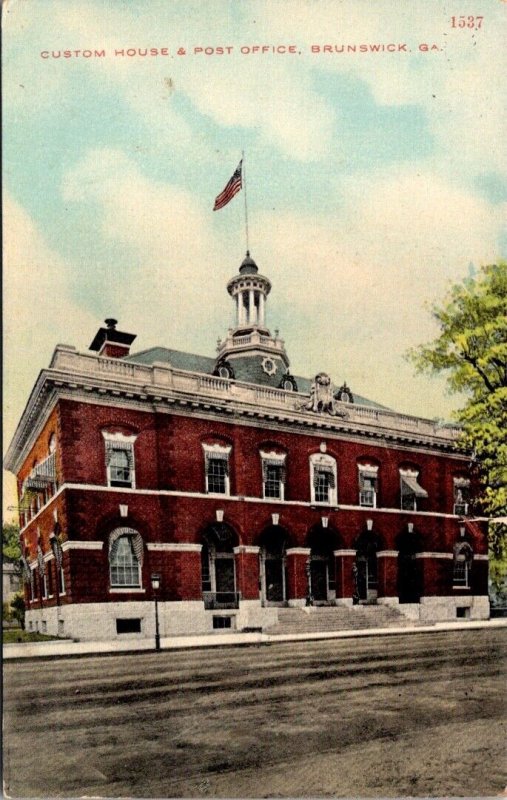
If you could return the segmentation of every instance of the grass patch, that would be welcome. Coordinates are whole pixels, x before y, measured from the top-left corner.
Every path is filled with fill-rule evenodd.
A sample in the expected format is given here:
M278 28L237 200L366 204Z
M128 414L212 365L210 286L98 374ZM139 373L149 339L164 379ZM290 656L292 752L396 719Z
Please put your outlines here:
M54 640L59 637L54 636L50 636L34 632L30 632L19 629L4 629L2 632L2 638L3 644L16 643L24 643L46 641Z

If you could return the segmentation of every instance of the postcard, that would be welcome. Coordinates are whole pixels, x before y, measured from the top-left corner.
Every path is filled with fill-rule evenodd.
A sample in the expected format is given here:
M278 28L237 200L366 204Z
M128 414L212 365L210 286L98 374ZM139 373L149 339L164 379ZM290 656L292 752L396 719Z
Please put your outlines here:
M472 283L502 258L505 199L505 0L241 0L6 0L3 5L4 423L4 790L9 797L349 797L501 795L506 783L502 737L504 622L490 619L487 512L472 514L475 482L470 453L456 450L456 416L466 394L449 392L445 372L419 373L408 353L437 338L440 327L431 308L444 306L452 286Z

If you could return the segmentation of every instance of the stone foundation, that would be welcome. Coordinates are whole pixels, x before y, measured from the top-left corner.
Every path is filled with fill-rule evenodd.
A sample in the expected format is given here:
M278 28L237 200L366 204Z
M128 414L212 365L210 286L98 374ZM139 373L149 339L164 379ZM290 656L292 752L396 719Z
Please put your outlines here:
M77 639L84 641L136 640L155 637L155 609L154 602L146 601L129 601L123 602L76 604L50 608L29 610L26 614L26 629L54 636ZM206 634L217 630L223 633L225 629L213 628L213 617L231 617L230 630L242 630L246 628L260 628L275 624L278 618L277 608L263 608L258 601L241 601L239 609L221 610L205 610L202 601L158 602L160 637L184 635ZM140 620L140 633L117 633L117 619L131 619Z
M155 637L155 607L153 602L141 600L121 602L77 604L41 609L32 609L26 612L26 630L85 641L136 640ZM161 637L206 634L228 630L241 630L255 628L266 628L278 622L278 607L262 607L259 600L240 601L239 609L205 610L202 601L159 602L159 628ZM489 598L483 595L458 597L448 596L422 597L420 603L399 604L398 598L380 598L378 604L392 606L410 620L430 623L455 621L459 619L489 620ZM139 620L140 632L117 633L117 619ZM225 617L230 619L226 627L214 627L213 617ZM333 602L333 605L352 607L352 598L342 598ZM287 604L292 607L305 607L305 600L292 600Z

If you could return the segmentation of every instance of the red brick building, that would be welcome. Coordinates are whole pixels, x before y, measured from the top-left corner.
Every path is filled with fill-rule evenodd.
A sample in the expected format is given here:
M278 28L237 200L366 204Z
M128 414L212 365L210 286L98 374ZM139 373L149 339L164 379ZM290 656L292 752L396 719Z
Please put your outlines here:
M271 285L248 255L227 288L236 305L236 325L218 345L215 359L158 347L130 354L134 335L118 331L115 320L106 320L85 354L69 346L57 346L49 367L40 373L6 456L5 466L17 475L28 628L91 640L154 634L152 574L159 574L160 635L206 632L218 628L265 628L275 623L282 606L384 604L413 619L488 618L487 542L484 530L467 517L470 491L467 458L455 450L456 428L397 413L357 396L345 385L337 390L323 372L312 381L291 375L283 340L266 328L265 307Z

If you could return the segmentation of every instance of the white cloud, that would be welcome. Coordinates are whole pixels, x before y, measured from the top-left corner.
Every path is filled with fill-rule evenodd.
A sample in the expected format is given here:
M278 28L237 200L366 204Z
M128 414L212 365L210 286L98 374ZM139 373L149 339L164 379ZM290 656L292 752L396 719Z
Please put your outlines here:
M9 196L4 194L3 216L4 220L4 274L3 297L4 321L3 336L4 358L4 394L3 417L5 444L8 445L40 369L48 364L56 343L60 342L76 344L82 348L86 347L88 338L93 335L96 324L95 319L70 297L73 267L51 249L27 212ZM15 503L12 479L7 475L6 500L7 506Z
M406 170L395 176L365 177L350 184L347 205L340 216L319 218L295 214L277 215L276 220L267 215L256 224L263 233L263 262L279 266L276 297L271 302L283 322L282 329L294 342L292 353L298 369L308 371L309 367L329 369L336 380L345 378L363 394L393 407L430 416L447 414L453 403L444 399L442 381L429 383L426 391L423 379L414 379L412 368L401 359L408 347L430 340L436 332L423 300L440 302L451 282L462 281L471 260L477 265L497 259L495 244L501 225L501 215L484 202L447 184L438 176ZM275 280L275 274L266 266L269 275Z
M395 407L427 415L444 414L451 405L442 399L442 382L423 392L423 380L416 381L401 357L408 347L430 339L435 332L423 299L440 300L450 283L463 279L471 260L477 265L496 259L495 243L501 223L500 215L488 203L450 185L436 174L405 169L396 173L360 177L346 186L347 203L338 215L315 216L295 213L257 215L253 223L262 236L254 254L260 267L273 281L274 289L269 301L268 320L273 329L279 325L290 344L295 369L305 373L328 368L336 380L347 378L363 394ZM99 205L103 235L113 243L129 244L139 265L118 288L117 301L123 318L151 343L197 349L211 355L214 336L225 332L232 309L225 292L225 281L238 267L231 260L227 242L221 241L212 216L190 193L148 180L123 153L107 150L90 152L65 180L64 198L94 199Z
M206 327L210 319L219 315L219 309L225 299L223 286L212 279L217 264L224 263L224 250L216 245L212 225L212 214L191 193L174 186L150 181L123 152L105 148L89 152L65 177L62 188L64 200L95 201L99 210L101 234L112 249L127 245L134 254L133 261L122 274L115 277L115 303L122 320L153 343L171 345L177 335L181 336L182 318L189 320L194 332L203 329L203 340L209 343Z

